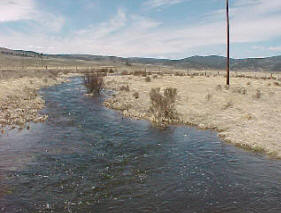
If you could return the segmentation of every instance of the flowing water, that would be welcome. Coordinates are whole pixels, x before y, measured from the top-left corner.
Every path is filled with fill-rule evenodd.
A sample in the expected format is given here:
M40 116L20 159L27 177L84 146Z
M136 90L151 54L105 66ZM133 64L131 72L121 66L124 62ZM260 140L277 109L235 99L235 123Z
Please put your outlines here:
M41 91L47 106L44 112L49 114L48 122L41 124L32 124L30 130L12 131L5 135L0 136L0 212L10 213L19 212L96 212L177 212L213 212L234 213L249 212L281 212L281 161L271 160L259 154L249 153L222 142L218 138L215 132L209 131L202 131L189 127L178 127L172 126L164 130L153 128L148 122L123 119L119 113L105 108L102 104L107 92L102 97L96 98L83 96L85 89L80 78L74 78L71 82L48 88Z

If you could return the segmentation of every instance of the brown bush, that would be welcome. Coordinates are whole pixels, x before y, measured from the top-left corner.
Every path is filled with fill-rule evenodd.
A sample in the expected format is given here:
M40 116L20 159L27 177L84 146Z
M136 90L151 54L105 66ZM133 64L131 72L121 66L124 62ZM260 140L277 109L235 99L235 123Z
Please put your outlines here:
M128 71L125 71L125 70L121 72L121 75L128 75Z
M257 88L255 95L254 93L253 98L260 99L262 94L261 95L261 91L258 89Z
M145 79L145 82L151 82L151 78L147 76Z
M209 92L206 96L206 100L209 101L211 100L212 96Z
M225 110L233 106L233 102L231 100L229 101L224 105L222 109Z
M164 94L163 96L160 92L160 88L152 88L150 92L150 96L151 102L150 111L154 116L154 123L163 125L161 124L169 123L177 119L177 113L175 109L175 103L177 92L178 91L174 88L167 88L164 90Z
M222 91L222 86L221 85L217 85L216 88L217 91Z
M129 92L130 90L129 86L127 84L126 86L122 85L120 88L120 91L124 91Z
M237 88L233 88L232 91L233 93L237 93L245 95L247 94L247 89L243 87L239 87Z
M95 73L93 74L86 74L84 77L84 84L86 88L88 93L99 94L101 94L100 93L102 89L104 84L103 80L103 76L98 74L99 73Z
M134 71L133 75L136 76L141 76L146 77L147 75L146 71Z
M139 94L140 93L136 92L134 93L133 94L133 98L134 96L136 100L137 99L139 98Z
M178 76L184 76L186 74L179 72L177 72L173 75Z

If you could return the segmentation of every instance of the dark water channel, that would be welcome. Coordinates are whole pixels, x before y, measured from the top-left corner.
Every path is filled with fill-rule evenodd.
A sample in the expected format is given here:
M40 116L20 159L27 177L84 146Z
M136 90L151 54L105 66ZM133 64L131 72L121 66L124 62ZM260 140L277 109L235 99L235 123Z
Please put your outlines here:
M0 212L10 213L19 212L96 212L174 212L178 213L185 212L222 212L226 213L257 212L281 212L281 161L270 160L259 154L249 153L222 142L218 139L215 132L186 127L170 127L165 130L154 128L146 121L134 121L122 118L119 113L102 107L103 97L93 98L83 96L85 91L80 78L74 78L71 82L45 89L41 92L46 101L46 111L49 115L49 120L43 124L33 124L30 130L19 131L12 131L0 138Z

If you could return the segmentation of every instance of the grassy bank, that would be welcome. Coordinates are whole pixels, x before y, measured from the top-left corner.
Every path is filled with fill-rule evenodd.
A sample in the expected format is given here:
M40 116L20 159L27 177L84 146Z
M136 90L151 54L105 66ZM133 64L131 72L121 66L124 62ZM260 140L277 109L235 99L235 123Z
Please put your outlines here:
M29 128L29 122L41 122L47 120L47 115L43 115L38 113L45 105L44 100L36 93L40 88L50 86L61 83L67 80L72 74L65 74L57 72L35 71L23 71L17 70L19 71L0 72L0 129L0 133L4 134L6 128Z
M214 129L218 131L218 135L227 142L230 142L238 146L243 148L266 153L277 158L281 158L281 133L280 129L281 117L281 78L280 74L276 74L271 78L269 74L255 73L234 74L231 79L231 87L225 87L225 78L216 72L208 73L202 72L198 74L183 75L182 74L170 75L150 75L148 80L147 76L135 75L109 76L105 78L105 84L106 88L117 91L117 94L105 101L105 106L115 109L121 110L124 116L154 121L154 116L151 112L150 108L151 104L150 95L151 88L160 88L162 92L167 88L177 88L177 94L175 102L175 108L178 115L178 124L194 125L203 129Z

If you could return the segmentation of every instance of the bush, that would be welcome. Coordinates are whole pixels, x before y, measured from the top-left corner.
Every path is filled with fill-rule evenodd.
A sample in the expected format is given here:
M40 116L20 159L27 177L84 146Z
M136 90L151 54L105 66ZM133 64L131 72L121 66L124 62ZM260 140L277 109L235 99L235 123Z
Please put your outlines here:
M175 88L167 88L164 90L164 94L163 96L160 92L160 88L152 88L150 92L151 105L150 110L154 117L154 122L157 124L162 124L169 123L177 119L177 112L176 112L174 104L176 99L177 91Z
M258 89L257 88L255 95L254 93L253 98L260 99L262 94L261 95L261 91Z
M217 85L216 87L216 91L222 91L222 86L221 85Z
M211 100L212 96L209 92L206 96L206 100L209 101Z
M130 90L128 85L124 86L124 85L120 87L120 91L124 91L129 92Z
M146 71L134 71L133 75L136 76L141 76L146 77L147 75Z
M121 75L128 75L128 71L125 70L121 72Z
M233 106L233 102L231 100L229 101L224 105L222 109L225 110Z
M133 94L133 98L134 96L136 100L137 99L139 98L139 94L140 93L136 92L134 93Z
M151 78L147 76L145 79L145 82L151 82Z
M100 94L101 91L103 87L103 77L100 75L96 73L92 74L86 74L84 77L84 84L86 88L88 93L99 94Z
M178 76L185 76L185 74L180 72L177 72L173 75Z
M236 87L238 88L233 88L232 91L233 93L237 93L245 95L247 94L247 89L243 87Z

